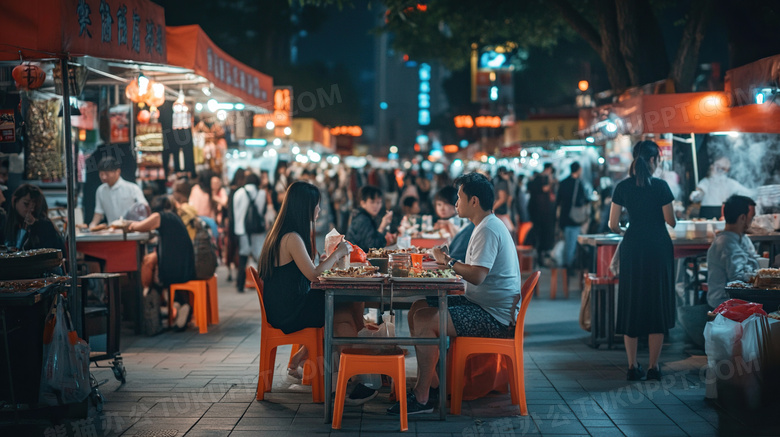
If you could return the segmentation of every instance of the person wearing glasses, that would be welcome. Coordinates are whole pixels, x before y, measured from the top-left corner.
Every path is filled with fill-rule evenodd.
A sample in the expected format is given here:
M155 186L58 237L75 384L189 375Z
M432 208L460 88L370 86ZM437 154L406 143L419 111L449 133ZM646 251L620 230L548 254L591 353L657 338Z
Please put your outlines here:
M690 195L690 201L701 204L699 217L704 218L721 218L721 206L731 195L741 195L750 197L754 196L753 190L746 187L734 179L727 176L731 166L729 158L725 157L721 157L714 161L710 167L709 175L701 180L696 188Z

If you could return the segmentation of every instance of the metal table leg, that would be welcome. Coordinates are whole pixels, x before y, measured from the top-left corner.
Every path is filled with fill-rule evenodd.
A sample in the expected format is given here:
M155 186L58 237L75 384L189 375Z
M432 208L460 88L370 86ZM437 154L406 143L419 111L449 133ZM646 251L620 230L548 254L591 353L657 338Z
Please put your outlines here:
M329 424L332 419L331 399L332 381L333 362L332 353L333 326L334 312L334 295L332 290L325 290L325 312L324 335L324 355L323 360L324 382L324 422Z
M446 349L447 337L447 319L448 315L447 300L447 293L443 290L439 290L439 401L440 419L445 420L447 411L446 410L446 361L447 353Z

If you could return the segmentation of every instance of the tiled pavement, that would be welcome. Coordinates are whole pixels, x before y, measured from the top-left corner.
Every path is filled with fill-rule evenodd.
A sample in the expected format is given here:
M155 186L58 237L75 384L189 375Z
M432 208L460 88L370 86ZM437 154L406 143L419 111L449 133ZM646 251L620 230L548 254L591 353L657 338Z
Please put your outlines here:
M274 389L262 403L254 400L258 363L260 331L259 307L254 289L239 295L220 267L219 300L221 323L200 336L194 328L182 333L167 332L154 337L122 336L122 353L127 371L127 384L119 385L109 368L91 369L99 381L108 380L100 389L105 399L102 415L92 410L88 421L8 429L8 435L26 435L96 437L113 435L132 436L300 436L312 434L353 435L385 435L398 432L398 419L384 414L389 404L387 392L362 407L346 407L341 431L332 431L322 418L322 405L311 403L310 388L286 384L277 375ZM586 345L588 334L578 328L579 292L574 290L568 300L549 301L549 271L543 271L540 288L542 297L532 300L527 317L525 374L529 416L521 416L507 394L496 394L464 404L462 417L449 415L444 423L437 420L439 414L410 417L408 434L430 437L451 436L587 435L600 436L702 436L745 432L740 423L704 400L703 368L706 356L687 353L675 329L662 354L664 381L628 383L625 379L625 354L620 346L613 350L593 349ZM290 347L280 350L276 374L281 376ZM415 375L416 361L412 353L406 362L409 375ZM640 363L647 364L647 350L640 351Z

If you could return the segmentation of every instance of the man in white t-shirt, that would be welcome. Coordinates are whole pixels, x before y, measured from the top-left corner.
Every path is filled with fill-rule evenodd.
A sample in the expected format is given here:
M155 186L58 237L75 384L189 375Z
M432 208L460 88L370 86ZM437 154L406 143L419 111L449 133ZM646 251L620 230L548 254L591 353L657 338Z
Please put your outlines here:
M99 177L103 184L97 189L94 215L89 227L97 226L105 217L108 224L119 219L134 205L138 203L148 205L146 198L138 185L122 179L120 165L116 158L109 156L101 159L98 165Z
M438 264L446 264L467 281L467 287L464 296L448 296L448 308L447 335L494 338L510 338L514 333L510 326L515 319L521 286L520 270L514 242L505 224L493 214L494 190L490 181L483 174L471 173L458 178L454 183L459 187L456 208L459 216L470 220L476 226L469 241L465 260L454 259L439 249L434 249L434 256ZM417 346L418 374L417 384L407 398L407 414L429 413L433 411L439 381L435 368L438 358L438 348L434 346ZM411 334L415 337L439 337L438 298L418 301L413 304L408 317ZM397 404L387 411L391 414L398 414L401 407Z

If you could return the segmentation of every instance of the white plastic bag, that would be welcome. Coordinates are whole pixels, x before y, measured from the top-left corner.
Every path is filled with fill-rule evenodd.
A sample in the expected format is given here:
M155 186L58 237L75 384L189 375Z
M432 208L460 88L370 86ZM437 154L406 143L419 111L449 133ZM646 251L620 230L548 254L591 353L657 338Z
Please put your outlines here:
M741 342L743 331L743 324L729 319L718 313L714 321L706 323L704 331L705 347L709 368L713 369L718 363L724 360L729 360L738 354L741 354Z
M382 317L383 323L379 325L371 322L366 322L363 329L358 332L358 337L395 337L394 319L394 315L388 314L383 314ZM381 375L377 374L367 374L365 375L360 375L359 380L365 385L376 390L380 389L382 386ZM396 346L377 346L377 348L381 350L388 349L394 349Z
M325 236L325 254L329 256L331 254L335 251L338 246L338 244L344 241L345 236L341 234L334 228ZM338 260L334 267L334 268L345 269L349 266L349 256L345 256Z
M89 372L89 345L77 336L76 332L69 329L72 324L63 299L58 293L47 318L44 333L43 357L41 381L39 395L39 402L53 406L81 402L89 395L91 390Z

